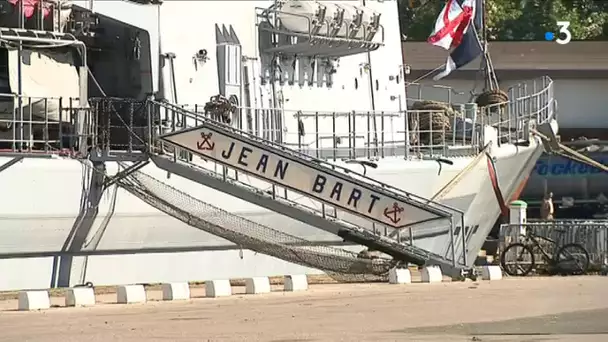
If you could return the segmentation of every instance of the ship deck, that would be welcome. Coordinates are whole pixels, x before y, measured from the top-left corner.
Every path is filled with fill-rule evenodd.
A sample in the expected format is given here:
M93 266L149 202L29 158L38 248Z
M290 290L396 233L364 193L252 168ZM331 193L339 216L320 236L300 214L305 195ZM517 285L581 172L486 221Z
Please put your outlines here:
M253 296L237 295L231 297L210 299L197 298L184 302L160 302L160 291L150 291L147 296L153 301L140 305L101 304L90 308L55 308L41 312L2 312L0 341L26 340L31 341L133 341L354 341L510 341L537 335L548 335L552 341L605 341L608 334L605 324L608 301L605 276L506 279L495 282L462 282L431 284L411 284L403 286L383 284L334 284L312 285L308 291L287 293L281 292ZM115 294L98 295L98 301L109 303L115 300ZM4 300L0 305L0 310L16 307L14 302ZM204 289L193 289L192 296L203 296ZM53 298L55 304L60 305L59 298Z

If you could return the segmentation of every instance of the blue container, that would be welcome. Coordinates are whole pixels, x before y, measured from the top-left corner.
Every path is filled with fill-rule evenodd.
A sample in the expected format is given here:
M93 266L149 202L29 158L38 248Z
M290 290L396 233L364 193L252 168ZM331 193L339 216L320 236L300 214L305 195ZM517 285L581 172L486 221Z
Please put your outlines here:
M608 173L591 166L558 156L544 154L537 162L522 195L522 198L533 201L540 201L546 192L553 192L555 200L559 200L563 197L572 197L576 200L596 200L597 196L601 193L608 197ZM597 152L593 153L586 153L587 156L605 165L608 165L608 152Z

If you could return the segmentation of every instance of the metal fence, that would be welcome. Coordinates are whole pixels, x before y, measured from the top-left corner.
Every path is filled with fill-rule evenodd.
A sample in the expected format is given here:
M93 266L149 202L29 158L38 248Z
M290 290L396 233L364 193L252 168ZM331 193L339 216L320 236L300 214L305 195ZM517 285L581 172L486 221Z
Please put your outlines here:
M557 242L557 246L553 246L547 242L542 241L540 245L549 252L556 252L554 249L569 243L578 243L584 246L589 254L591 264L593 268L598 268L608 263L608 220L565 220L541 221L534 221L523 224L504 224L500 226L499 245L499 255L510 244L519 242L527 229L531 229L534 234L551 239ZM542 260L537 258L539 262Z

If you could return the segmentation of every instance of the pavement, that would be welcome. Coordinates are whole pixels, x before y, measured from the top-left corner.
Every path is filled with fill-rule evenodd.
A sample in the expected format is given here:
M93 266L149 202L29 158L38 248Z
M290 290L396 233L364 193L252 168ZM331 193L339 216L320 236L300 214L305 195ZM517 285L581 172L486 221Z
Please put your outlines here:
M244 295L242 288L234 287L235 295L223 298L196 298L204 296L204 289L196 288L192 290L193 299L180 302L162 302L158 291L148 291L148 303L127 305L109 304L115 300L115 293L96 296L99 304L94 307L80 308L55 307L40 312L17 312L15 300L0 301L0 341L70 342L99 341L160 342L251 341L287 342L348 341L454 341L608 341L608 276L503 279L499 281L457 282L397 285L383 284L338 284L312 285L307 292L282 292L277 286L271 294ZM52 298L53 305L63 305L61 298Z

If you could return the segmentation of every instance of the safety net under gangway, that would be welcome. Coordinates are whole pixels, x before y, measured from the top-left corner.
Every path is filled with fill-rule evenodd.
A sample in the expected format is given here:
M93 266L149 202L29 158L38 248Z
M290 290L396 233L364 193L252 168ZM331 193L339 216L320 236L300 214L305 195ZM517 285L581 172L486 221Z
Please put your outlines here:
M290 262L324 271L333 278L340 281L349 282L386 280L389 270L397 264L394 260L380 258L376 259L362 258L356 253L344 249L327 246L318 246L309 241L299 237L293 236L233 214L191 196L140 171L134 171L124 178L117 181L117 184L135 196L159 210L191 226L225 239L241 247L260 253L272 256Z

